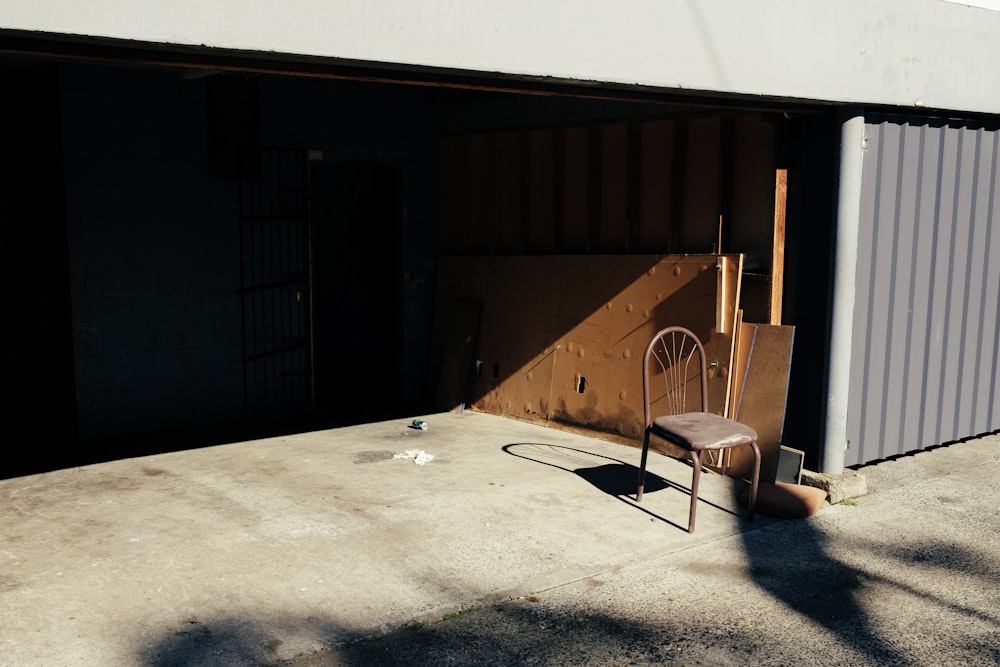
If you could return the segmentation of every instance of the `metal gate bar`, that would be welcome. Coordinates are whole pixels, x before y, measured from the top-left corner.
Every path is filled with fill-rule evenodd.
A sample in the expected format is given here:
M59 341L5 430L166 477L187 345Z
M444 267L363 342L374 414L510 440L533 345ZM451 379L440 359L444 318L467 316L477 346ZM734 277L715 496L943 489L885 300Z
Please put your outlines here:
M247 415L259 416L283 414L308 406L311 400L311 387L308 337L308 186L306 153L300 150L265 149L261 151L259 174L240 180L240 209L241 287L243 318L244 408Z

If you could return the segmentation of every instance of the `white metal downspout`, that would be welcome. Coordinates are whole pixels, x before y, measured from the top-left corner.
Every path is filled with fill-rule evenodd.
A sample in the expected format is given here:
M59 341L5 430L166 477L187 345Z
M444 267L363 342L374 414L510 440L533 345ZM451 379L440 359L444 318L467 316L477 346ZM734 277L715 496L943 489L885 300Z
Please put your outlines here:
M820 454L821 473L838 475L844 471L847 445L847 413L851 362L859 228L865 131L865 119L862 110L854 110L842 121L837 212L832 269L832 304L825 412L825 432Z

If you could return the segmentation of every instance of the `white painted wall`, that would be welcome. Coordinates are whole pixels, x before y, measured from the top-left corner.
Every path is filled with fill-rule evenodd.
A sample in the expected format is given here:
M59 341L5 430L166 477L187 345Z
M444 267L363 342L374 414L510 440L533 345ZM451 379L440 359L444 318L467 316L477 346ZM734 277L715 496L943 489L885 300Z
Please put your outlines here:
M1000 62L1000 15L995 2L938 0L468 0L64 0L6 0L0 4L0 28L250 50L560 78L831 101L869 103L1000 113L1000 91L996 63Z

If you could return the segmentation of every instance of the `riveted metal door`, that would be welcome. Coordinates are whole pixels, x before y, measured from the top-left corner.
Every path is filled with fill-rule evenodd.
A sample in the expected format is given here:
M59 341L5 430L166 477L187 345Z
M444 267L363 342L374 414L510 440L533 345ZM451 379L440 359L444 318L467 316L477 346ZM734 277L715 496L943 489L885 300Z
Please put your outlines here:
M848 423L847 465L860 464L994 431L1000 427L1000 391L995 383L1000 355L1000 135L997 128L971 122L922 118L870 117L866 123L866 151L864 159Z
M311 404L311 382L308 325L308 182L307 157L304 151L280 149L266 149L261 152L259 173L240 180L241 287L243 319L244 379L245 410L252 416L283 414Z

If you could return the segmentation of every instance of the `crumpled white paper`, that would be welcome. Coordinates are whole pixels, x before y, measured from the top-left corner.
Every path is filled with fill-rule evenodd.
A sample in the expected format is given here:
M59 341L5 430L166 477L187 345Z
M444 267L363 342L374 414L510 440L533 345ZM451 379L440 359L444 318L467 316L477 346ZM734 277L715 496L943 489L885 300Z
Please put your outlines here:
M394 455L393 459L413 459L416 465L423 465L433 460L433 455L428 454L422 450L413 449L411 450L407 450L403 453Z

